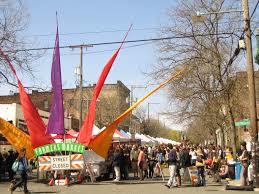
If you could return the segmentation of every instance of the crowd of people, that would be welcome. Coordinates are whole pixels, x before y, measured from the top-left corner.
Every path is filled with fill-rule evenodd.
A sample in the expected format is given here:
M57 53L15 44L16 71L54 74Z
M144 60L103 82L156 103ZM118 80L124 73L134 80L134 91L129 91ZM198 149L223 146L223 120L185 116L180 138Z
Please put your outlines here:
M12 165L18 156L19 155L18 152L14 151L11 149L7 151L5 147L2 152L0 154L0 176L1 174L0 180L3 179L8 178L10 182L12 179L13 181L14 176L14 172L12 170Z
M27 186L28 174L30 167L29 168L29 163L25 156L26 154L26 148L22 148L19 153L12 150L8 150L10 151L6 152L5 148L2 153L0 155L0 167L1 171L0 172L1 178L5 177L7 174L9 180L11 184L10 185L9 190L12 194L16 189L18 187L23 187L23 190L25 194L31 193L28 190ZM15 175L19 176L19 178L15 180Z
M224 179L235 179L235 163L231 147L224 149L219 146L210 145L208 146L203 146L187 145L183 144L179 146L168 144L169 145L163 144L161 145L150 146L126 145L119 145L111 147L109 151L108 161L111 163L110 173L113 173L114 181L126 180L129 179L129 170L133 173L133 178L142 180L147 179L152 179L155 177L162 177L164 180L164 169L168 167L170 176L169 180L166 185L168 188L181 186L182 181L191 181L189 176L188 167L195 166L198 172L197 186L204 186L206 183L205 178L205 174L212 177L214 181L218 182ZM246 143L241 143L240 151L238 152L237 159L240 165L242 165L242 172L240 173L241 185L245 185L252 184L252 169L250 160L251 158L249 153L246 149Z
M206 186L205 176L207 175L212 177L214 181L220 181L223 179L234 179L235 177L234 159L231 148L222 149L220 146L215 146L211 145L207 146L199 146L183 144L179 145L166 144L158 145L130 145L124 144L111 146L106 161L109 165L109 173L114 177L114 181L118 181L132 179L140 179L138 180L152 179L156 177L161 177L164 181L164 173L168 168L169 174L169 179L165 186L169 188L177 187L181 187L183 181L185 182L189 181L190 183L194 181L190 175L188 167L196 167L198 173L197 174L196 186ZM0 172L1 178L6 175L11 182L14 178L13 164L16 160L21 163L18 170L24 172L18 174L22 175L21 181L10 189L13 190L18 186L24 184L24 190L27 191L27 176L25 172L27 171L29 164L24 162L25 154L22 155L12 150L7 151L3 150L0 154ZM246 144L242 142L239 154L237 157L242 167L242 171L240 174L241 185L245 186L253 183L253 176L250 153L246 149ZM129 172L133 173L131 177L129 176Z

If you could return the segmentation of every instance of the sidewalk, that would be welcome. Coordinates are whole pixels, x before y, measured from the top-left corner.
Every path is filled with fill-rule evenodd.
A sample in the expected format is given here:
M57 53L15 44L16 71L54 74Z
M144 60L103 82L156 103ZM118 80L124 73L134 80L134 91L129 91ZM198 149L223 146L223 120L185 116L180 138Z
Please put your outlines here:
M229 181L228 182L229 185L237 186L241 186L240 180L231 180Z

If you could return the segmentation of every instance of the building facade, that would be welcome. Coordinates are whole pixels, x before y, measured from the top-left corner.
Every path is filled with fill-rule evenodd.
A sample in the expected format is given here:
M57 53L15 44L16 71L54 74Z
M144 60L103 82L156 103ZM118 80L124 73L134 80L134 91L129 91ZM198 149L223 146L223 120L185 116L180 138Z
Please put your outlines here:
M13 125L27 133L28 133L28 130L26 122L25 122L22 110L21 105L16 103L11 103L13 104L0 104L0 117L5 120L13 124ZM2 150L4 149L8 150L12 148L12 147L4 137L0 134L0 151L4 151ZM38 109L38 112L44 123L47 125L49 117L49 112ZM65 117L64 120L64 126L66 130L72 129L72 118L68 117Z
M120 80L115 84L105 84L103 87L99 97L97 101L95 125L100 128L104 127L112 121L119 115L125 111L129 107L130 103L130 91ZM79 94L80 92L78 87L74 88L68 89L63 89L64 116L71 118L71 128L78 130L79 128L80 107ZM49 112L51 107L51 98L52 92L49 91L45 92L41 92L34 90L29 94L32 101L37 108L44 111ZM82 103L83 119L88 111L94 88L95 84L83 87L83 99ZM0 104L20 103L19 94L15 93L16 94L4 96L0 96ZM129 118L127 118L118 126L126 130L129 128Z
M231 97L236 99L234 100L235 106L233 109L234 111L234 118L235 122L239 122L250 118L249 106L249 102L248 95L249 95L248 88L247 71L239 71L241 72L237 72L233 79L235 79L235 89L234 96ZM246 141L249 149L251 141L251 139L249 125L245 125L243 126L236 126L236 128L237 142ZM230 145L231 140L230 131L232 129L229 129L223 133L219 128L216 132L218 145L223 145L223 140L225 145ZM254 71L255 85L256 99L257 111L257 116L259 119L259 71Z

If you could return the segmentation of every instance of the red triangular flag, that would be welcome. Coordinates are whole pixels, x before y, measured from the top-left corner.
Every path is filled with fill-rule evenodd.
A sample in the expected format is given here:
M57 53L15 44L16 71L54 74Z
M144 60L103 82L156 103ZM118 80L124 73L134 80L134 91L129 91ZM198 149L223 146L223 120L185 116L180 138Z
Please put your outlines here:
M15 69L8 56L3 52L1 48L0 47L0 52L1 54L8 63L9 66L17 79L18 83L20 96L20 100L22 107L22 109L24 116L29 132L31 141L33 148L52 143L54 143L54 142L51 136L45 134L46 127L43 121L34 105L31 100L29 96L26 92L16 73Z
M85 119L83 125L80 130L78 137L78 142L79 142L87 146L89 143L92 137L92 133L95 116L95 110L97 99L100 93L106 79L115 60L132 26L133 25L131 25L124 38L120 46L109 60L105 66L98 80L97 84L94 89L93 96L90 105L88 113L85 117Z

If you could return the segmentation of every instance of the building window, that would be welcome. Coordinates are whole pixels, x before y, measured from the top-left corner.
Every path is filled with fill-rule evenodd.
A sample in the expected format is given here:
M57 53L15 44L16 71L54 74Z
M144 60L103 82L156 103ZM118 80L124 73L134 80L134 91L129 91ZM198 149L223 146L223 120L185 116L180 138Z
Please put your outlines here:
M130 102L130 96L128 96L125 100L125 101L128 105Z
M44 109L48 109L49 108L49 104L47 100L44 100Z

